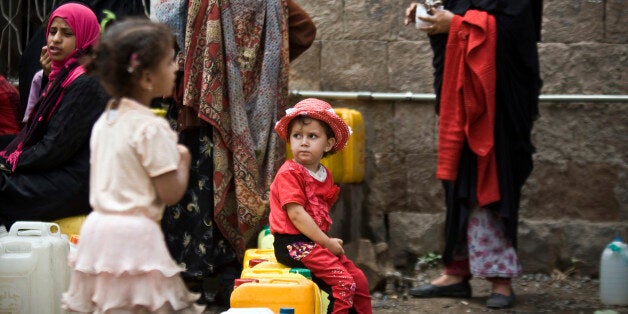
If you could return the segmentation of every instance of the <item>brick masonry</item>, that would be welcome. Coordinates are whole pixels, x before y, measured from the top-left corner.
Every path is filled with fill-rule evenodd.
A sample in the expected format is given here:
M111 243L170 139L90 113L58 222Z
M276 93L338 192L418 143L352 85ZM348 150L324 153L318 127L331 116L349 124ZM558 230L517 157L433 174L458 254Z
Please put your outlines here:
M572 266L583 274L596 276L601 252L613 236L619 235L628 241L628 103L540 103L541 115L535 125L533 136L536 145L535 170L524 188L520 214L519 251L525 272L550 272L555 269L564 270ZM342 185L346 191L334 210L335 225L332 232L355 244L355 257L368 267L373 280L392 267L410 267L417 257L442 248L443 196L440 184L435 178L437 116L432 103L384 101L330 100L334 106L355 108L362 112L366 126L366 173L363 183ZM298 90L397 92L432 93L431 51L426 36L411 26L403 26L404 11L409 1L387 0L296 0L312 17L318 28L317 38L312 47L290 66L290 89ZM544 0L542 40L538 45L544 84L542 94L628 94L628 2L621 0ZM376 255L378 268L366 260L375 255L358 238L368 239L372 244L386 242L389 250Z

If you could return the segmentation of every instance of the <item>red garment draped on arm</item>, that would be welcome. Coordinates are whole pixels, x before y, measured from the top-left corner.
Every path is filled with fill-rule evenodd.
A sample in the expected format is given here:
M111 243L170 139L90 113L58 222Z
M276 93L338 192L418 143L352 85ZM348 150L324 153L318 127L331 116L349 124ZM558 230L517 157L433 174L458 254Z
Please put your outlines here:
M446 49L441 97L439 129L438 156L436 178L443 180L456 180L459 161L465 140L469 147L477 156L477 200L479 205L483 206L500 200L500 195L497 168L494 149L495 102L496 82L496 57L497 31L494 17L485 12L470 9L463 17L456 15L452 18Z

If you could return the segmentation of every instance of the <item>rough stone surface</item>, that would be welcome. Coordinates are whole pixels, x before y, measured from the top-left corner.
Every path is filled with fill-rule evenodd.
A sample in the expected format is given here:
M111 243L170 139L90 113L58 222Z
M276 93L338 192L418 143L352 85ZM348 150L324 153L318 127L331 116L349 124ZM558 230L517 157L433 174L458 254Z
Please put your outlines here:
M623 45L596 43L587 42L570 44L560 43L545 43L539 44L539 54L542 77L544 82L543 93L554 94L625 94L628 87L628 74L625 69L628 68L628 45Z
M628 7L626 4L625 0L605 0L606 7L605 14L605 42L620 44L628 44L628 36L626 33L626 25L628 25Z
M576 1L572 0L545 0L543 3L543 21L541 38L545 42L563 42L570 43L586 41L590 41L603 38L604 30L604 1L598 0L589 1L587 0Z
M579 270L585 275L596 275L602 247L616 234L628 239L628 131L628 103L565 103L547 102L540 104L540 116L535 125L532 138L538 150L534 156L535 168L524 188L520 207L519 253L525 272L551 273L555 269L567 269L573 261L580 261ZM437 120L432 103L403 101L328 99L335 107L348 107L361 111L365 124L365 179L352 193L364 193L360 210L346 199L333 209L339 218L334 230L355 240L358 228L362 239L368 239L372 245L385 240L390 250L377 256L379 271L387 271L393 259L397 262L424 254L429 250L438 252L442 244L441 234L442 220L435 219L445 214L442 186L434 177L437 141ZM403 26L404 11L408 3L389 0L298 0L318 25L317 39L313 47L291 65L291 89L333 91L349 91L433 93L431 54L427 37L411 25ZM628 31L626 27L628 4L625 0L545 0L544 5L542 40L538 45L543 86L542 94L628 94ZM356 223L353 215L358 212L362 215L360 228L346 225Z
M306 89L309 90L320 90L320 86L321 42L319 41L315 41L310 48L300 55L297 59L290 63L289 67L290 69L290 88L294 90Z
M408 266L407 263L412 262L412 258L422 256L431 252L440 252L444 244L443 237L443 233L444 213L436 214L424 214L409 212L392 212L388 214L390 243L390 250L389 254L397 267L402 266Z
M388 82L387 54L386 43L379 41L361 41L348 40L346 41L324 41L322 46L321 69L321 88L324 90L330 90L334 91L343 90L376 90L380 86L386 86Z
M599 271L599 261L603 250L613 237L628 234L628 225L620 222L608 223L590 223L574 219L564 218L555 220L521 220L519 227L519 238L518 253L525 271L530 273L543 272L547 273L557 269L564 271L572 267L582 274L587 275L597 275Z
M390 82L390 86L389 90L397 92L416 92L420 91L427 92L433 92L433 75L432 58L433 54L430 45L428 41L402 41L400 42L393 42L388 45L389 62L388 65L390 73L395 74L389 76Z

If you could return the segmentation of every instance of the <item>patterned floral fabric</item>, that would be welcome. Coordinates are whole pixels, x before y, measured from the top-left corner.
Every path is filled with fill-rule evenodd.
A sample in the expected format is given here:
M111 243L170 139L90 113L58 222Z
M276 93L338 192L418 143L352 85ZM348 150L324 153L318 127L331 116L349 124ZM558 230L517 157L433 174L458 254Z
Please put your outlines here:
M233 246L241 260L247 242L255 236L260 226L266 223L268 212L268 190L274 174L285 157L284 145L272 131L275 122L284 112L288 105L288 58L287 6L284 0L261 1L243 0L200 0L189 2L185 41L183 106L193 109L200 119L209 123L213 128L213 150L214 220L217 226ZM181 125L184 129L190 120L180 119Z
M189 186L182 200L176 205L167 207L161 222L162 227L170 253L177 262L184 264L186 269L183 273L183 277L187 279L202 279L216 274L221 267L235 261L236 257L235 252L230 244L216 227L213 218L213 213L212 164L212 150L211 139L212 129L209 124L205 123L202 127L180 131L180 142L190 148L192 159L190 171Z
M445 273L450 275L473 276L492 278L496 277L503 278L511 278L519 276L522 271L516 252L510 240L505 236L504 232L505 226L491 210L477 207L472 210L468 221L467 230L467 244L458 245L454 251L452 262L446 266Z
M295 242L288 245L287 247L288 253L293 260L301 261L301 259L309 254L313 249L316 243L312 242L308 242L298 241L300 242Z

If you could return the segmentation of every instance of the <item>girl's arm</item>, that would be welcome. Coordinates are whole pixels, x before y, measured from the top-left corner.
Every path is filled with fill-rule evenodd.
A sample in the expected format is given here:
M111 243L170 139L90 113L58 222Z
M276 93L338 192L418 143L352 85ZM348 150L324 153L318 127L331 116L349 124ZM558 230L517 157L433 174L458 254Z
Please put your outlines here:
M343 242L341 239L328 237L316 224L310 215L305 210L303 206L296 203L288 203L285 208L291 221L300 232L321 246L330 250L334 255L339 256L345 253L342 247Z
M189 151L185 146L178 144L177 146L180 156L178 167L176 170L168 172L153 178L152 180L156 190L157 195L168 205L174 205L182 198L187 188L191 158Z

